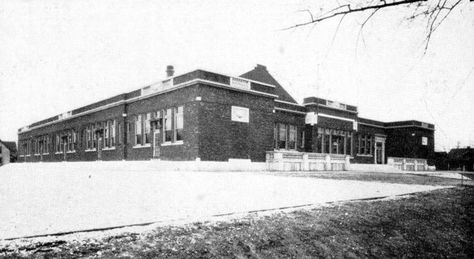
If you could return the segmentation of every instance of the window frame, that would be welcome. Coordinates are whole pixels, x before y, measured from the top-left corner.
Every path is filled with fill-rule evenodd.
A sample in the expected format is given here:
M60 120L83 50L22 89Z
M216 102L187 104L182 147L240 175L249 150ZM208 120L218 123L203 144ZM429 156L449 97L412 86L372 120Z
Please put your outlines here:
M182 142L183 140L184 119L184 106L179 106L174 108L173 133L174 131L173 137L173 141L176 142ZM180 136L179 140L178 137L178 136Z

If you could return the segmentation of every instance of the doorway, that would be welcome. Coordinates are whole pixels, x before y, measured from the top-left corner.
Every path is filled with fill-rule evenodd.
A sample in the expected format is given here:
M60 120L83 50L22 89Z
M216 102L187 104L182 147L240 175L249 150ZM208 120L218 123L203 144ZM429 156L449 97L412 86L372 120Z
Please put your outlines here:
M160 129L155 129L153 133L153 158L155 159L159 159L160 157L161 149L160 151L161 145L161 138Z
M377 136L375 136L375 150L374 163L377 164L384 164L385 162L385 137Z
M376 145L376 151L375 149L376 157L376 164L383 164L382 155L382 144L381 142L377 142Z

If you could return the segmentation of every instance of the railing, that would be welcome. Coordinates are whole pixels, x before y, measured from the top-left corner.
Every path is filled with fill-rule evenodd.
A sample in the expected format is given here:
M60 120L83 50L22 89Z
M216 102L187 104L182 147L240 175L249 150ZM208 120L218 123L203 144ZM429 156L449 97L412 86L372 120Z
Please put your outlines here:
M388 157L387 160L387 164L404 171L427 171L428 169L428 164L426 159L405 158L395 157Z
M310 153L291 151L268 151L266 154L266 158L267 170L274 171L324 171L322 170L331 171L340 171L349 169L349 156L332 154Z

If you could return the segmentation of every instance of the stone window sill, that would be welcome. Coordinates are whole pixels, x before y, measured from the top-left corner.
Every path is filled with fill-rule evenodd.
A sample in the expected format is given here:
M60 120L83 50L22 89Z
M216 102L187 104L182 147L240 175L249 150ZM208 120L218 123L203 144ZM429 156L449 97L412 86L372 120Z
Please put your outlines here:
M174 142L165 142L160 145L163 146L170 146L177 145L181 145L185 142L181 141L176 141Z
M367 154L358 154L355 156L362 157L373 157L373 155Z
M151 144L146 144L144 145L136 145L132 147L134 148L150 148L151 146Z

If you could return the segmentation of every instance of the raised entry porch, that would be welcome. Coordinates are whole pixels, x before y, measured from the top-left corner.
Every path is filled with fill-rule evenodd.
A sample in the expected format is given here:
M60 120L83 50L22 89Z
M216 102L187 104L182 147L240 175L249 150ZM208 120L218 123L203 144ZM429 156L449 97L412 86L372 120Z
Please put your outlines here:
M268 151L266 154L266 166L268 171L336 171L349 170L350 160L350 155L330 154L290 151Z

